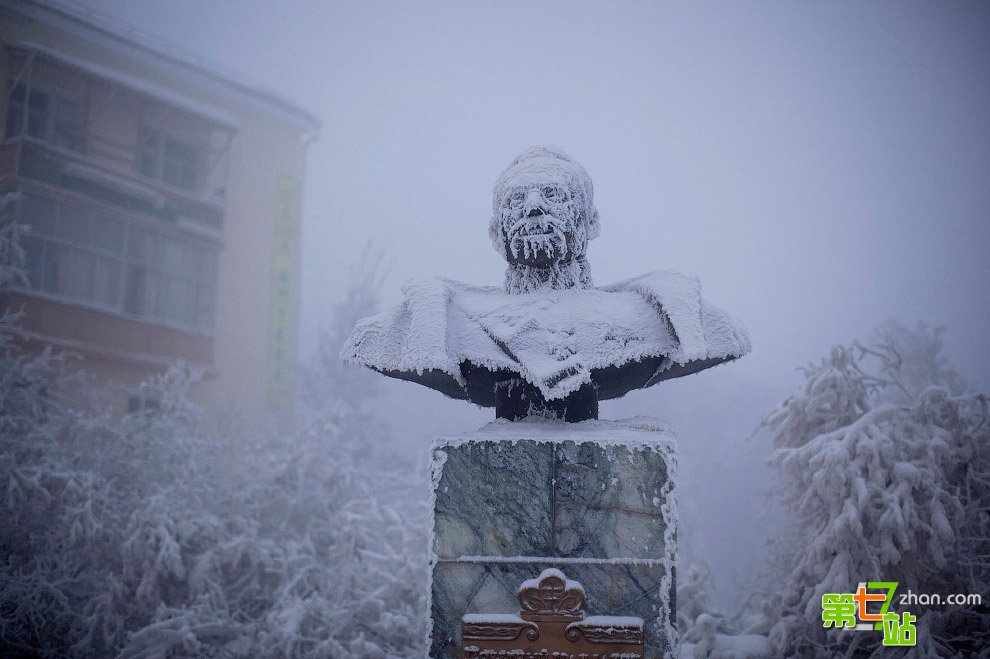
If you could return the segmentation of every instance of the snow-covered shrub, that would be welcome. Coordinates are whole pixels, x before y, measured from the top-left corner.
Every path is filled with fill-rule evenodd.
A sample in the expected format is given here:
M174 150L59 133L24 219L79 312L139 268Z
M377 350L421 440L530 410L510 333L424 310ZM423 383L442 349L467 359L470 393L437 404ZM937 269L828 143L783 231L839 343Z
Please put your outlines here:
M204 436L198 429L199 412L186 395L196 375L180 365L145 383L159 406L115 419L97 398L81 402L76 385L79 363L70 376L60 355L22 353L10 338L17 334L16 313L0 318L0 525L0 651L1 655L166 657L199 655L242 657L277 656L351 657L422 656L425 626L426 472L369 449L388 444L368 405L375 395L364 374L329 361L309 374L310 384L321 383L299 433L282 436L226 439ZM342 326L369 312L375 295L359 284L337 311ZM326 337L323 354L336 356L335 333ZM16 246L2 243L11 234L0 234L0 253L17 255ZM18 265L8 260L0 280L10 281Z
M764 419L777 447L771 461L780 470L782 495L796 522L791 563L768 602L764 628L780 655L829 656L846 652L860 654L884 651L881 634L826 632L821 621L822 594L853 592L860 581L899 581L901 592L952 594L980 593L985 604L990 597L990 428L986 397L965 392L962 380L940 355L940 333L922 325L913 331L891 322L882 329L874 346L837 347L818 365L807 368L805 386ZM990 644L990 619L984 607L945 607L911 611L919 616L915 656L965 656Z
M692 564L688 568L684 577L679 580L677 587L677 620L679 636L678 654L683 659L762 659L772 655L766 636L743 633L752 611L751 604L757 593L752 593L733 615L725 615L711 610L709 600L713 579L709 567Z
M689 635L695 622L699 616L709 611L709 600L712 583L712 574L708 567L695 564L690 564L683 576L679 576L676 594L678 632L682 638Z

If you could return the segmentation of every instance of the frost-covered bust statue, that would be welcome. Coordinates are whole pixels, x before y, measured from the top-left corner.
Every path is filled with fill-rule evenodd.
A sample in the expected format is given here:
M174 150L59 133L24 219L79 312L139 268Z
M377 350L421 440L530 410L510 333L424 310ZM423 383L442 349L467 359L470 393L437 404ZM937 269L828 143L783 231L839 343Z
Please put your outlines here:
M593 285L586 256L588 242L600 234L598 214L593 202L593 189L591 180L584 168L562 152L544 147L536 147L528 150L515 160L496 182L493 195L493 214L489 227L489 234L495 248L509 263L506 273L505 287L506 293L528 293L551 289L592 289Z
M513 420L536 414L573 421L597 418L599 400L617 398L634 389L648 387L660 381L696 372L745 355L751 348L745 328L726 313L702 299L697 278L662 270L601 288L594 288L586 255L588 243L600 233L598 212L594 205L592 180L582 166L558 149L534 146L515 159L496 181L489 232L494 247L508 262L503 289L473 286L438 277L409 283L402 289L406 300L393 310L359 321L341 354L346 361L366 365L387 375L423 384L449 396L496 409L496 416Z

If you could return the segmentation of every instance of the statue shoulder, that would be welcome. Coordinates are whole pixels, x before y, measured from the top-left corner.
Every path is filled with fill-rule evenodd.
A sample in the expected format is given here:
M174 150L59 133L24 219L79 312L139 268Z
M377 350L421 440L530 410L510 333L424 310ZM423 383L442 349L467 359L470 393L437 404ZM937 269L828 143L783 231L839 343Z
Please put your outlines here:
M429 298L437 296L444 296L448 301L460 293L501 293L501 288L486 286L477 286L440 276L427 277L410 279L402 287L402 293L408 302L415 302L425 297Z
M446 352L446 329L448 317L448 304L452 294L447 281L435 277L410 280L402 288L404 300L386 311L359 321L342 348L341 357L346 362L365 365L381 371L412 371L435 370L452 373L456 367Z
M666 297L674 296L688 298L700 298L700 282L696 275L670 270L658 270L617 282L600 289L611 292L634 291L643 294L662 295Z
M469 322L470 312L464 305L469 299L500 293L500 288L474 286L442 277L429 277L409 280L402 287L403 301L384 312L359 321L341 351L341 356L346 362L366 365L382 371L410 372L439 371L459 380L461 376L459 364L472 347L482 346L487 347L490 342L476 323ZM473 355L478 363L485 363L483 356Z
M613 284L602 289L611 292L635 292L649 301L658 311L677 337L679 348L674 358L679 363L716 358L736 358L750 352L751 344L745 327L726 312L702 298L700 281L697 276L670 270L659 270Z

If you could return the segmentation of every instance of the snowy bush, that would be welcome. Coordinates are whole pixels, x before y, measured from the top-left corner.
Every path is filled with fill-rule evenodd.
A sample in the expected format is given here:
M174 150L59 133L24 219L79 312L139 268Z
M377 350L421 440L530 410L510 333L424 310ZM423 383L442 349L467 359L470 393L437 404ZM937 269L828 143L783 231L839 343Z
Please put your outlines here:
M761 632L768 634L778 654L792 656L866 655L891 650L880 646L881 634L826 632L821 621L822 594L853 592L860 581L888 580L916 593L980 593L985 604L990 598L990 433L986 397L966 392L963 382L940 354L940 333L921 325L914 331L892 322L881 329L874 345L836 347L829 357L807 369L804 387L764 419L777 448L771 460L781 473L781 491L796 522L789 563L769 601ZM918 646L907 652L913 656L967 656L990 645L990 620L985 607L942 607L916 610Z
M676 595L678 631L682 639L691 633L694 624L699 616L709 611L709 600L712 583L712 575L710 569L706 566L691 564L678 579Z
M67 370L66 357L52 354L27 355L15 347L16 313L0 318L0 484L4 501L0 514L0 655L165 657L198 655L240 657L276 656L359 657L422 656L425 627L426 474L391 457L386 467L371 449L387 441L367 408L374 395L365 375L331 360L308 375L320 405L305 408L303 430L290 436L224 439L204 436L198 429L199 412L185 396L196 375L178 365L145 385L161 406L115 419L98 397L80 402L77 365ZM358 286L337 310L341 327L370 312L374 291ZM0 234L1 281L10 283L16 275L16 228ZM323 355L337 355L337 332L326 336Z
M755 591L747 598L733 615L726 615L712 611L708 604L713 580L709 567L692 564L688 567L684 576L680 578L677 587L677 620L679 636L678 654L683 659L761 659L772 655L766 636L743 633L752 614L752 602L756 596Z

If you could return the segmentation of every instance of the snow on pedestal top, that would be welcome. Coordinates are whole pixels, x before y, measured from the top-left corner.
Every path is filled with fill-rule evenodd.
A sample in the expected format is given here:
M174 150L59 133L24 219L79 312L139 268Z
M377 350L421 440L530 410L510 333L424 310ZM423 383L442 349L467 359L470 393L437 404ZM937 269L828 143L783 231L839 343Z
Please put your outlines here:
M478 442L531 440L537 442L570 442L579 443L590 441L603 446L624 446L632 450L645 448L659 451L668 456L676 456L675 436L664 421L653 417L638 416L629 419L615 420L589 420L578 423L571 423L542 419L534 419L511 422L504 419L496 419L476 431L453 435L435 437L433 444L434 450ZM557 432L564 428L567 432Z

